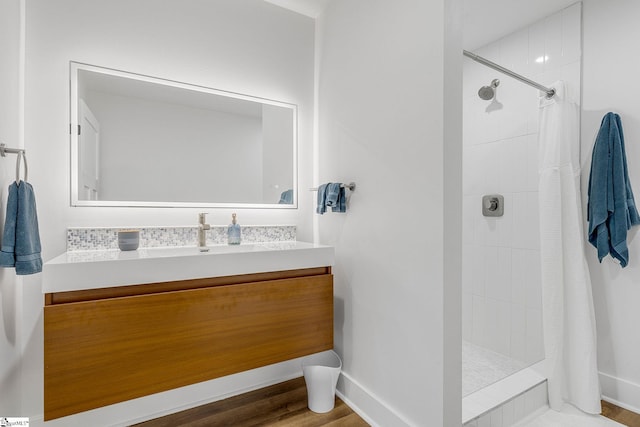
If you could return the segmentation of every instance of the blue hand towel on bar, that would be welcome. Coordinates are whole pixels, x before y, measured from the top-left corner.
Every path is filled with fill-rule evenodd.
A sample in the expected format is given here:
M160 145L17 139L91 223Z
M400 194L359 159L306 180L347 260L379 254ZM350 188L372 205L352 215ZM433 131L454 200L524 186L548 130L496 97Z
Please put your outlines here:
M10 185L7 206L7 213L0 256L0 267L15 267L16 274L21 275L34 274L42 271L41 249L34 192L31 184L22 181L19 185L15 182Z
M323 215L326 211L326 200L327 188L330 183L328 184L323 184L318 187L317 194L317 202L316 213Z
M328 208L331 208L332 212L337 212L342 213L346 212L346 196L345 189L341 183L326 183L328 184L323 184L318 187L317 205L316 212L319 214L324 214Z
M344 186L340 183L331 183L327 191L327 200L326 205L332 208L332 212L346 213L346 194Z
M325 201L326 206L334 208L338 205L339 201L341 184L339 183L328 183L326 191L326 203Z
M340 189L340 195L338 200L338 204L337 206L332 208L332 211L335 212L346 213L346 192L345 188L341 186Z
M619 115L609 112L604 117L593 148L591 168L588 187L588 201L587 212L589 224L588 240L597 250L598 258L600 262L608 254L619 261L622 267L627 266L629 255L626 239L628 230L633 226L640 224L640 217L637 211L628 175L623 133L621 121Z
M15 267L15 259L16 227L18 207L18 188L15 182L9 186L6 214L2 243L0 254L0 267Z

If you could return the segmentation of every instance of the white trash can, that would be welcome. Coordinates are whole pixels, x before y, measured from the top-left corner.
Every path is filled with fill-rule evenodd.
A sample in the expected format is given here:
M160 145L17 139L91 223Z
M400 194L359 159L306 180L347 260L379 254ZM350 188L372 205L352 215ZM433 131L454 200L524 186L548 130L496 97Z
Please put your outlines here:
M304 359L302 363L303 373L307 389L308 397L308 406L311 411L318 413L324 413L329 412L334 408L335 400L335 392L342 365L341 359L334 351L330 350L322 353L315 354Z

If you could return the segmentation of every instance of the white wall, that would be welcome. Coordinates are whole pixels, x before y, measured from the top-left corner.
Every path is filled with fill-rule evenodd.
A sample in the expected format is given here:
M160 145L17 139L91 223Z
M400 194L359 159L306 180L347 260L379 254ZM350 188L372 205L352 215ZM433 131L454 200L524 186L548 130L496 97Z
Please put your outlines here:
M407 0L403 1L338 0L330 3L317 26L320 39L319 66L319 182L356 182L358 188L351 195L346 214L328 213L318 218L320 242L336 247L335 284L335 346L343 358L343 376L338 388L349 401L382 426L460 426L460 371L446 367L444 357L459 361L459 303L445 299L445 288L459 289L459 282L444 283L444 277L452 265L458 266L460 255L456 199L460 198L460 181L452 186L451 200L443 206L445 182L444 142L455 147L461 144L460 136L445 134L445 129L460 128L460 112L444 118L445 94L452 96L452 105L459 105L460 61L458 54L452 62L445 60L445 48L451 28L445 24L454 18L448 1ZM445 234L453 229L449 258L444 257ZM454 228L444 220L444 208L453 213ZM454 177L461 172L454 159L448 159ZM451 323L444 323L445 311L457 318ZM445 333L458 345L451 351L453 344L445 341ZM447 47L452 52L460 52L460 44ZM445 72L454 77L445 85ZM445 383L457 384L450 390Z
M640 38L640 27L637 22L640 15L640 3L632 0L616 0L604 2L595 0L584 0L583 100L582 127L583 196L585 203L592 147L603 115L610 111L620 114L624 128L629 175L637 203L640 196L640 110L637 102L640 91L640 59L637 53L637 42ZM593 247L587 243L586 251L592 279L598 336L598 363L601 374L602 392L606 399L615 401L640 413L640 340L637 335L640 322L640 242L637 226L627 235L630 255L629 265L622 270L609 256L599 263Z
M299 105L299 140L298 163L310 167L299 170L300 189L311 186L311 132L312 128L314 21L258 0L125 1L71 0L31 0L27 3L26 90L25 145L29 154L30 177L36 193L44 260L48 260L65 251L65 228L72 226L191 225L197 222L197 209L73 208L69 206L69 60L99 65L288 102ZM282 374L279 370L258 376L233 376L202 389L197 388L166 395L155 396L63 420L50 425L93 425L122 423L175 405L188 404L210 396L270 381ZM24 351L23 414L36 419L42 415L42 300L40 276L25 278L24 295ZM297 224L300 240L311 240L311 194L300 191L300 208L296 210L237 210L240 224ZM231 209L210 210L208 220L213 225L227 225Z
M469 59L464 59L464 125L463 278L463 339L529 364L544 359L541 305L541 285L538 214L538 167L537 163L538 113L538 91L516 80ZM549 85L562 78L576 94L580 92L581 5L578 3L475 51L480 55L544 85ZM505 211L503 217L483 217L481 209L483 195L498 193L504 195ZM491 102L480 99L477 93L480 87L488 85L495 77L500 80L495 99L502 104L502 108L492 109ZM548 56L545 62L537 62L536 58Z
M27 4L27 71L27 144L34 144L33 179L46 176L40 199L47 196L51 209L49 217L41 219L57 246L47 243L45 251L53 249L49 257L62 251L64 228L69 225L184 225L195 223L197 210L168 209L70 208L68 200L69 185L68 150L68 60L74 60L178 80L298 104L300 148L298 162L303 165L310 162L311 113L313 90L313 20L257 0L207 2L192 0L187 3L142 1L137 3L63 0L56 3L34 0ZM301 209L288 211L276 210L239 210L239 220L244 224L298 224L303 239L310 239L310 192L301 192ZM212 224L226 224L231 211L213 211L209 218ZM310 172L305 169L300 174L300 188L309 188Z
M21 414L21 343L20 331L22 311L22 281L16 279L13 269L0 269L0 415ZM20 55L21 13L19 0L0 1L0 142L11 148L20 148L21 142L20 122L21 116L20 81L21 64ZM15 178L15 166L16 156L8 153L7 157L0 157L0 225L5 223L7 188ZM0 228L0 244L2 237L2 228Z

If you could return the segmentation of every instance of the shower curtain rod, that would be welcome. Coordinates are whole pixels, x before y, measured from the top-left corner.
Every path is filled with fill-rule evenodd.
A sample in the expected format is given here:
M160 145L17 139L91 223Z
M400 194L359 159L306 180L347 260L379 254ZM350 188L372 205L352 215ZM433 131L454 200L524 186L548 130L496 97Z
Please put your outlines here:
M510 70L499 65L487 59L466 50L463 50L463 54L473 60L516 79L522 82L538 89L546 93L547 100L551 98L555 95L555 90L542 85L527 78Z

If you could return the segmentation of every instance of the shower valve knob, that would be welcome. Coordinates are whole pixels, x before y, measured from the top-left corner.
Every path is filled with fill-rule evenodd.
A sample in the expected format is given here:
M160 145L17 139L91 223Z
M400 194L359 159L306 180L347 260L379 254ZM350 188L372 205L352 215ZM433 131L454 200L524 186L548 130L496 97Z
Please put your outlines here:
M482 201L482 212L484 216L489 216L493 217L502 216L504 213L504 196L497 194L492 195L487 195L483 196Z

